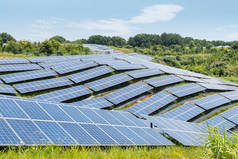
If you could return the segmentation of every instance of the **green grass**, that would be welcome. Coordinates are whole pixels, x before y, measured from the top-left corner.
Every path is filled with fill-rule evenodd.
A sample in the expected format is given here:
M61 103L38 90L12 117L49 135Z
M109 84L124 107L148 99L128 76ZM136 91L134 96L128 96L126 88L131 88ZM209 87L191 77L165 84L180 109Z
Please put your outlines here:
M38 159L182 159L189 159L193 158L198 159L203 158L205 150L203 147L181 147L177 146L169 147L161 147L153 148L139 147L123 148L119 147L105 148L83 148L85 147L78 148L74 147L68 148L48 146L46 147L40 147L18 148L16 149L12 148L4 150L0 152L0 158L3 159L33 159L31 158Z

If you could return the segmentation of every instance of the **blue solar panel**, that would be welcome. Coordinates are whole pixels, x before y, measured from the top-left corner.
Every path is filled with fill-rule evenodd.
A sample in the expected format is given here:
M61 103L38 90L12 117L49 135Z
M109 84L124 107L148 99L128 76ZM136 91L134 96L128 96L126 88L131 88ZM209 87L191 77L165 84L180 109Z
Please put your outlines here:
M152 76L163 74L165 73L163 72L158 69L141 69L143 70L139 70L124 72L127 74L136 79L138 78L142 78Z
M233 101L237 101L238 99L238 91L232 91L228 92L221 93L219 94Z
M82 113L86 115L89 119L95 123L100 124L109 124L103 117L99 115L91 109L85 108L80 108L82 107L78 108Z
M142 94L154 88L142 82L137 82L139 83L132 84L126 87L120 89L110 94L104 96L104 98L105 98L115 104L118 104L126 101L132 98Z
M160 87L176 83L178 83L183 81L185 81L177 76L173 75L167 75L169 76L165 76L153 78L146 80L144 81L146 82L154 87Z
M37 70L42 68L38 65L36 64L14 64L12 65L0 65L0 72L11 72L22 71L33 70Z
M67 77L76 83L78 83L86 81L90 79L92 79L96 77L97 77L113 72L114 70L109 67L105 66L101 66L96 68L90 69L85 71L70 75Z
M44 57L28 57L27 59L31 61L32 62L36 63L40 62L55 61L62 61L68 59L64 56L46 56Z
M29 61L24 58L1 58L0 60L0 64L20 64L29 63Z
M230 100L218 94L213 94L215 95L212 95L198 99L193 101L194 103L207 110L215 108L222 105L226 104L230 102Z
M40 128L50 139L54 144L65 145L75 145L76 143L76 141L69 136L56 122L51 122L39 121L35 121L35 122Z
M72 123L60 123L60 124L75 140L79 143L77 144L86 146L90 145L99 145L99 143L91 136L80 126L78 124Z
M54 104L43 103L39 103L40 106L53 118L57 121L73 121L58 105Z
M0 113L1 117L19 118L28 118L24 112L19 108L13 100L5 99L0 99Z
M48 139L42 132L39 128L37 128L35 124L30 120L23 120L7 119L7 121L14 130L26 145L30 145L45 144L51 144L51 143Z
M122 113L120 112L122 116L123 116L135 124L135 126L140 127L149 127L149 125L145 120L141 120L137 118L133 115L127 112Z
M96 97L98 98L95 98L83 100L77 102L71 103L74 104L75 106L86 107L101 108L111 107L113 104L105 99L101 97Z
M101 79L88 83L84 84L88 87L94 91L98 91L108 88L124 83L130 80L132 80L132 78L128 76L123 73L114 75Z
M213 83L200 83L198 84L210 90L224 90L222 91L227 90L238 90L238 87L234 86L224 85Z
M138 64L134 64L124 63L115 63L113 62L107 65L111 66L113 69L120 71L118 70L128 70L143 69L147 67Z
M100 128L105 132L118 143L121 145L132 145L135 144L126 137L127 136L122 135L122 133L120 133L117 129L113 128L115 127L102 125L98 127Z
M173 94L178 97L182 97L193 94L200 92L205 90L205 88L197 84L193 83L190 84L182 85L183 86L172 87L167 89L165 89L169 92Z
M74 83L64 77L61 77L57 78L49 79L37 81L24 83L18 84L14 84L13 86L21 93L26 93L38 91L50 89L60 87L67 86L72 84Z
M111 111L111 115L115 117L114 118L118 119L123 125L132 126L136 126L136 124L127 118L123 115L122 114L120 111Z
M132 112L133 113L150 114L166 106L172 102L177 99L176 97L164 91L162 91L139 103L129 108L128 111Z
M50 67L53 69L58 73L60 74L64 74L73 72L89 68L96 66L97 66L97 64L93 62L68 62L70 63L65 63L58 66L56 66Z
M111 112L98 109L93 109L94 112L98 114L102 117L103 117L103 119L107 121L109 124L114 125L123 125L121 121L120 123L120 120L114 117Z
M81 85L77 86L69 88L59 90L37 96L36 96L30 99L32 99L48 101L61 102L77 98L82 96L87 95L92 93L92 91L85 87Z
M0 119L0 144L1 146L8 145L19 145L23 143L21 141L10 128L7 124L3 119Z
M111 137L107 135L99 128L98 127L98 126L90 124L91 125L87 124L80 124L88 133L100 143L100 145L115 145L117 144Z
M188 121L197 116L205 111L205 110L189 102L190 103L186 103L168 112L159 116L163 117L177 120L179 120Z
M221 116L231 121L237 125L238 125L238 107L236 107L238 106L234 107L220 114Z
M9 85L1 85L0 83L0 93L11 94L17 94L16 90L11 86Z
M53 71L49 69L44 69L42 70L32 71L16 73L4 75L1 75L0 78L2 78L4 82L9 83L19 82L24 81L35 79L43 78L47 77L56 76L57 74Z

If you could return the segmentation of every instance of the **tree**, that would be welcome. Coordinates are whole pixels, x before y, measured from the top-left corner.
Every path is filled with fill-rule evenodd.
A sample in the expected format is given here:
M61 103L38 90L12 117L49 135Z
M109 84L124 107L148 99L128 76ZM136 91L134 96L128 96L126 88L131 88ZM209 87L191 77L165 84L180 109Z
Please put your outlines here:
M15 54L20 53L20 47L19 43L18 43L15 41L9 41L4 47L4 51L9 52L11 52Z
M0 34L1 40L2 38L3 43L7 43L9 41L16 41L16 39L14 37L7 33L4 32Z
M48 40L55 40L61 43L65 43L66 41L66 39L64 37L57 35L52 37Z
M238 50L238 41L236 41L232 43L231 48L235 50Z
M112 44L113 46L117 46L121 47L126 45L126 40L118 36L114 36L111 38Z
M53 54L54 50L53 46L50 40L44 40L46 41L42 42L40 47L39 50L40 53L44 53L48 56L51 56L49 55Z
M4 46L3 45L3 41L1 37L0 38L0 47Z

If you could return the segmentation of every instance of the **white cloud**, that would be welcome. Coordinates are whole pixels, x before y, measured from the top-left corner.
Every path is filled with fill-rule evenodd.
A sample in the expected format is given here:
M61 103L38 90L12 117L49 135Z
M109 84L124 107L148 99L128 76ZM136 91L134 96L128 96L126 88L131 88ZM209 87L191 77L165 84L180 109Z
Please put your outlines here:
M238 41L238 32L234 32L232 33L228 33L226 36L225 34L225 39L231 41Z
M140 15L139 16L135 16L130 19L129 22L134 23L154 23L160 21L168 21L174 18L175 18L177 13L183 10L183 7L178 5L156 5L152 6L143 8Z

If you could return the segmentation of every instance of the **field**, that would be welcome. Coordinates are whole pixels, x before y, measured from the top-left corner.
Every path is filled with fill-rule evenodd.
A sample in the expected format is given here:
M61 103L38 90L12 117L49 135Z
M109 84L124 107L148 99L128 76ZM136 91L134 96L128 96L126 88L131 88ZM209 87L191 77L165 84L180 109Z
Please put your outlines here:
M69 148L64 148L48 146L46 147L36 147L21 149L7 149L0 152L0 159L29 159L33 158L40 159L46 159L50 158L55 159L76 159L80 158L85 159L93 159L91 158L99 159L174 159L179 158L188 159L195 158L197 159L206 158L205 153L204 155L205 149L202 147L181 147L177 146L173 147L168 147L146 148L142 147L124 148L117 147L111 148L83 148L85 147L77 148L73 147Z

